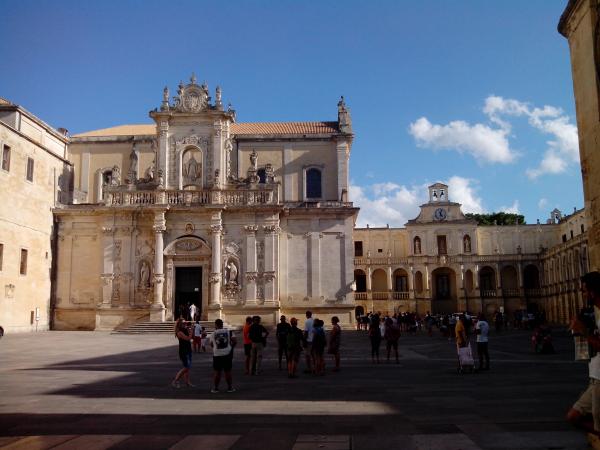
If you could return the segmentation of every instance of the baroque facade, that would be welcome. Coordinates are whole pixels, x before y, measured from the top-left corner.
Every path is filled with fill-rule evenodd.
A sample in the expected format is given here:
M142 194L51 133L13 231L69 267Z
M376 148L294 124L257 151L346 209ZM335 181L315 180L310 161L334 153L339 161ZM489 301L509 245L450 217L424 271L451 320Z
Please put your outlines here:
M564 323L582 306L579 277L588 270L587 237L587 220L582 209L564 218L558 210L553 210L546 224L503 226L478 226L477 222L466 218L458 203L450 201L448 186L440 183L429 186L429 201L421 206L419 215L403 228L356 228L354 232L356 298L357 312L378 311L390 313L412 311L422 315L428 312L446 314L465 310L490 314L500 310L511 316L517 310L544 310L551 322Z
M279 313L301 315L309 307L325 319L337 314L344 323L352 323L354 313L352 251L352 231L357 210L348 200L348 164L353 136L349 111L341 98L337 122L237 123L235 110L223 107L221 89L217 86L213 102L207 86L197 84L194 75L188 84L181 83L173 99L165 87L160 107L149 113L155 124L121 126L71 136L68 155L74 166L74 204L62 205L54 210L58 228L54 320L55 329L113 329L133 322L174 320L190 302L198 305L203 320L222 318L232 324L241 324L247 315L260 314L268 325L277 323Z
M597 148L597 144L600 137L600 14L598 0L569 0L558 24L558 31L568 39L570 53L578 131L579 147L585 204L585 208L590 225L589 234L589 254L591 270L600 270L600 154Z

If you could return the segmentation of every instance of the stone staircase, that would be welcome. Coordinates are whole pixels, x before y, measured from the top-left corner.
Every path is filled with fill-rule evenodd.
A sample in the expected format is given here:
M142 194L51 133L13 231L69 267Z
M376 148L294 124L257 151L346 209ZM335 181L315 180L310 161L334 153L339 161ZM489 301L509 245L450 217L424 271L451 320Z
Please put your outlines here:
M174 334L175 321L166 321L164 322L138 322L125 327L114 330L113 334ZM212 332L214 329L214 321L200 321L200 323L206 332Z

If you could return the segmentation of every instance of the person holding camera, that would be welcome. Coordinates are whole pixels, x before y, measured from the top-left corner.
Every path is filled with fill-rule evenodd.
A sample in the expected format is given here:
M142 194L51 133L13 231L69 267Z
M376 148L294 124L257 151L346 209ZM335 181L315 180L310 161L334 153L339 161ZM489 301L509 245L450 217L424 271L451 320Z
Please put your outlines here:
M585 274L581 279L581 289L584 301L593 309L593 321L587 320L583 317L574 318L571 322L570 327L574 335L584 336L590 346L589 383L586 389L568 412L566 417L569 422L588 431L590 440L594 448L600 448L600 353L600 335L599 331L600 325L600 272L595 271Z

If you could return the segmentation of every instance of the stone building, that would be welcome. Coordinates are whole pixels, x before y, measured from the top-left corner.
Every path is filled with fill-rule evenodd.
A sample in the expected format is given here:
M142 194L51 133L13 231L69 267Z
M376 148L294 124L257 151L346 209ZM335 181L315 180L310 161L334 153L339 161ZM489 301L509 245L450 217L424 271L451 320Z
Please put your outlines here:
M570 51L578 131L580 155L586 213L590 224L589 235L589 261L592 270L600 270L600 154L597 148L597 144L600 138L600 16L597 0L569 0L565 10L560 19L557 30L568 39Z
M174 320L191 302L197 305L203 320L224 319L233 324L241 324L247 315L259 314L267 324L275 324L280 313L300 316L309 308L325 319L337 314L344 323L352 323L354 314L352 251L352 230L357 211L348 200L348 164L353 136L350 115L342 97L336 122L237 123L235 110L223 107L221 88L216 88L213 102L207 86L197 84L194 75L188 84L181 83L173 99L165 87L160 107L150 112L154 124L121 126L74 135L69 142L69 159L74 165L74 204L58 206L54 211L58 228L54 325L55 329L112 329L132 322Z
M0 169L0 325L8 332L40 331L49 329L51 318L51 295L54 223L52 209L62 202L68 203L70 199L72 165L67 159L68 140L65 130L57 131L21 107L0 98L0 150L2 159Z
M465 310L490 314L501 310L510 315L517 310L543 309L552 321L564 322L582 305L579 290L579 276L588 269L586 220L582 209L565 218L555 209L546 224L503 226L478 226L476 221L467 219L462 212L460 204L450 201L449 186L439 183L429 186L429 201L421 206L419 215L403 228L356 228L354 232L355 270L356 290L355 294L357 313L376 311L392 313L398 311L415 311L422 315L428 311L445 314Z

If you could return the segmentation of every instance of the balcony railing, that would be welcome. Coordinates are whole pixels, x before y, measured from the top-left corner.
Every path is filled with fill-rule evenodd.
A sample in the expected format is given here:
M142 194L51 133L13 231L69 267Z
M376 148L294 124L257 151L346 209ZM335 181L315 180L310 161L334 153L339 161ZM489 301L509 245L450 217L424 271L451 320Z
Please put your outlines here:
M411 297L408 291L382 292L374 291L372 292L355 292L355 300L407 300Z
M278 204L278 191L277 187L270 189L256 189L194 190L161 190L145 191L114 189L106 188L103 194L103 201L105 205L110 206L164 205L180 205L184 206L197 205L221 205L240 206L273 205Z
M489 298L496 297L497 295L497 291L495 290L481 290L480 293L482 298Z

